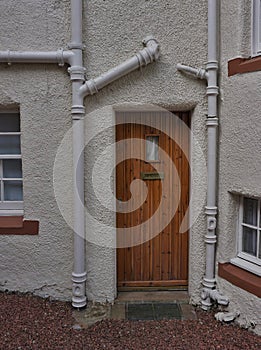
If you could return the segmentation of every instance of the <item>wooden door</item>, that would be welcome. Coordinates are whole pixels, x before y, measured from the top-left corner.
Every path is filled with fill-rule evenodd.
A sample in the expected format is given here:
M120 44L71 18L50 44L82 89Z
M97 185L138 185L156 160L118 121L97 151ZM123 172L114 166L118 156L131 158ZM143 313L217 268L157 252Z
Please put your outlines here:
M188 215L185 216L189 203L189 163L188 159L189 139L188 129L190 117L188 112L175 113L176 117L170 112L117 112L116 120L121 123L116 126L116 139L117 143L116 154L117 165L116 172L117 219L118 237L120 232L119 247L117 251L117 264L118 288L131 287L164 287L187 286L188 280L188 231L180 233L179 229L182 221L187 220ZM136 181L135 191L131 186ZM143 189L146 184L147 191Z

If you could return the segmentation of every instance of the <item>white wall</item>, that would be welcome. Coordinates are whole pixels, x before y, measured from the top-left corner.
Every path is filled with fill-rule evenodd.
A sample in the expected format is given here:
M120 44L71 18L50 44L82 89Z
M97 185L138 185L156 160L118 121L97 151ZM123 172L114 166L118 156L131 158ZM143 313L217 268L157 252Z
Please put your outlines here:
M134 72L105 88L95 96L86 98L87 131L95 133L96 123L107 122L96 110L126 102L147 104L153 103L171 110L193 110L192 130L204 152L206 147L205 126L205 116L207 112L205 83L183 75L175 69L178 62L194 66L204 66L207 60L207 2L187 0L180 2L125 0L101 1L100 0L84 1L84 34L83 38L85 45L84 58L88 78L95 77L133 55L142 47L141 41L147 34L154 34L161 46L161 57L158 62L147 67L141 71ZM52 173L55 155L62 138L70 126L70 83L65 68L48 65L0 65L0 103L4 105L15 102L21 106L22 132L22 151L24 168L25 218L40 219L40 235L35 237L19 236L1 236L0 263L2 267L0 278L1 288L6 289L33 291L39 294L49 294L55 297L66 298L70 296L70 278L72 267L72 233L60 214L55 201L52 184ZM2 0L0 4L0 17L3 34L0 38L0 50L12 49L17 50L54 50L60 47L65 47L70 38L69 1L11 0L7 3ZM115 295L115 251L105 248L100 248L87 243L87 292L90 299L98 301L112 300ZM204 269L204 244L205 224L204 209L202 205L201 214L191 230L190 245L190 265L189 288L194 302L198 302ZM91 197L89 170L93 158L101 152L105 143L114 141L113 131L103 134L97 142L89 145L89 151L86 155L86 204L92 206ZM199 157L192 149L192 162L195 170L193 187L197 190L194 208L198 207L196 199L205 193L205 179L202 179ZM102 210L98 203L93 210L99 216ZM115 216L104 218L114 225ZM108 119L113 123L113 111Z
M220 120L221 125L220 135L219 213L217 261L228 262L236 255L236 239L239 195L261 196L260 180L261 168L261 151L260 136L261 132L260 117L260 111L261 71L235 75L228 78L227 73L227 62L232 59L245 53L250 54L250 37L251 29L250 25L251 1L221 1L221 77L220 81L221 85ZM242 325L246 325L248 320L257 323L260 331L260 320L261 304L260 299L247 292L242 290L219 278L218 283L220 288L230 299L230 310L239 310L241 314L239 321Z

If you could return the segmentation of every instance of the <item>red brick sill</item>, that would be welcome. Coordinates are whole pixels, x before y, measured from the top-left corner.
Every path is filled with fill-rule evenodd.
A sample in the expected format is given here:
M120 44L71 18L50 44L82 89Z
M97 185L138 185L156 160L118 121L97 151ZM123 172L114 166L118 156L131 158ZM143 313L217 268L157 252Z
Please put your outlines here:
M0 235L37 235L39 232L39 221L31 220L24 220L23 216L0 216Z
M251 293L259 297L261 297L261 278L258 276L238 267L230 263L225 263L223 264L219 263L218 268L218 276L226 280L234 285Z
M228 62L228 76L232 76L232 75L245 73L249 72L260 71L261 69L261 56L257 56L259 57L249 58L236 58L229 61Z

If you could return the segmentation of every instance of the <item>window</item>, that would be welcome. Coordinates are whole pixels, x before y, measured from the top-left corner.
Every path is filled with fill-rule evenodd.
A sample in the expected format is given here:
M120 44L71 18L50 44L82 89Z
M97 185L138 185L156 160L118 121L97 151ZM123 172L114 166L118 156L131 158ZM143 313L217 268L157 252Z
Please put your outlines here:
M256 274L261 275L261 212L261 200L253 198L246 197L242 197L240 202L239 215L238 240L238 251L237 258L231 260L231 262L252 272Z
M261 0L252 0L252 56L256 56L261 55Z
M159 161L159 135L146 135L146 161Z
M3 113L1 111L0 116L0 215L22 214L23 204L23 195L22 172L21 147L20 140L20 118L18 113L9 112Z

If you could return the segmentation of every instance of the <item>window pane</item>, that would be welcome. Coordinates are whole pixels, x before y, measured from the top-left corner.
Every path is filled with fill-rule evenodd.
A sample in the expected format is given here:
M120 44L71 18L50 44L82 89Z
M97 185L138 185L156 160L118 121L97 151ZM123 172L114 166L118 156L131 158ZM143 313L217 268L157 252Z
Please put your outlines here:
M159 146L159 136L147 136L146 139L146 160L151 161L155 161L159 160L159 154L158 150Z
M244 198L244 209L243 222L250 225L256 226L257 224L257 215L258 201L255 199L248 198Z
M260 260L261 258L261 233L259 230L259 236L260 234L259 239L259 253L258 256Z
M19 132L20 130L20 121L19 114L15 113L9 113L5 114L0 114L0 132Z
M22 181L4 181L4 200L7 201L21 201L23 200Z
M9 160L3 160L3 177L6 178L22 178L22 163L21 159L11 159Z
M257 230L246 227L243 227L242 246L242 251L252 255L256 256L257 246Z
M0 138L0 154L19 154L21 153L20 144L20 136L18 135L1 135Z

